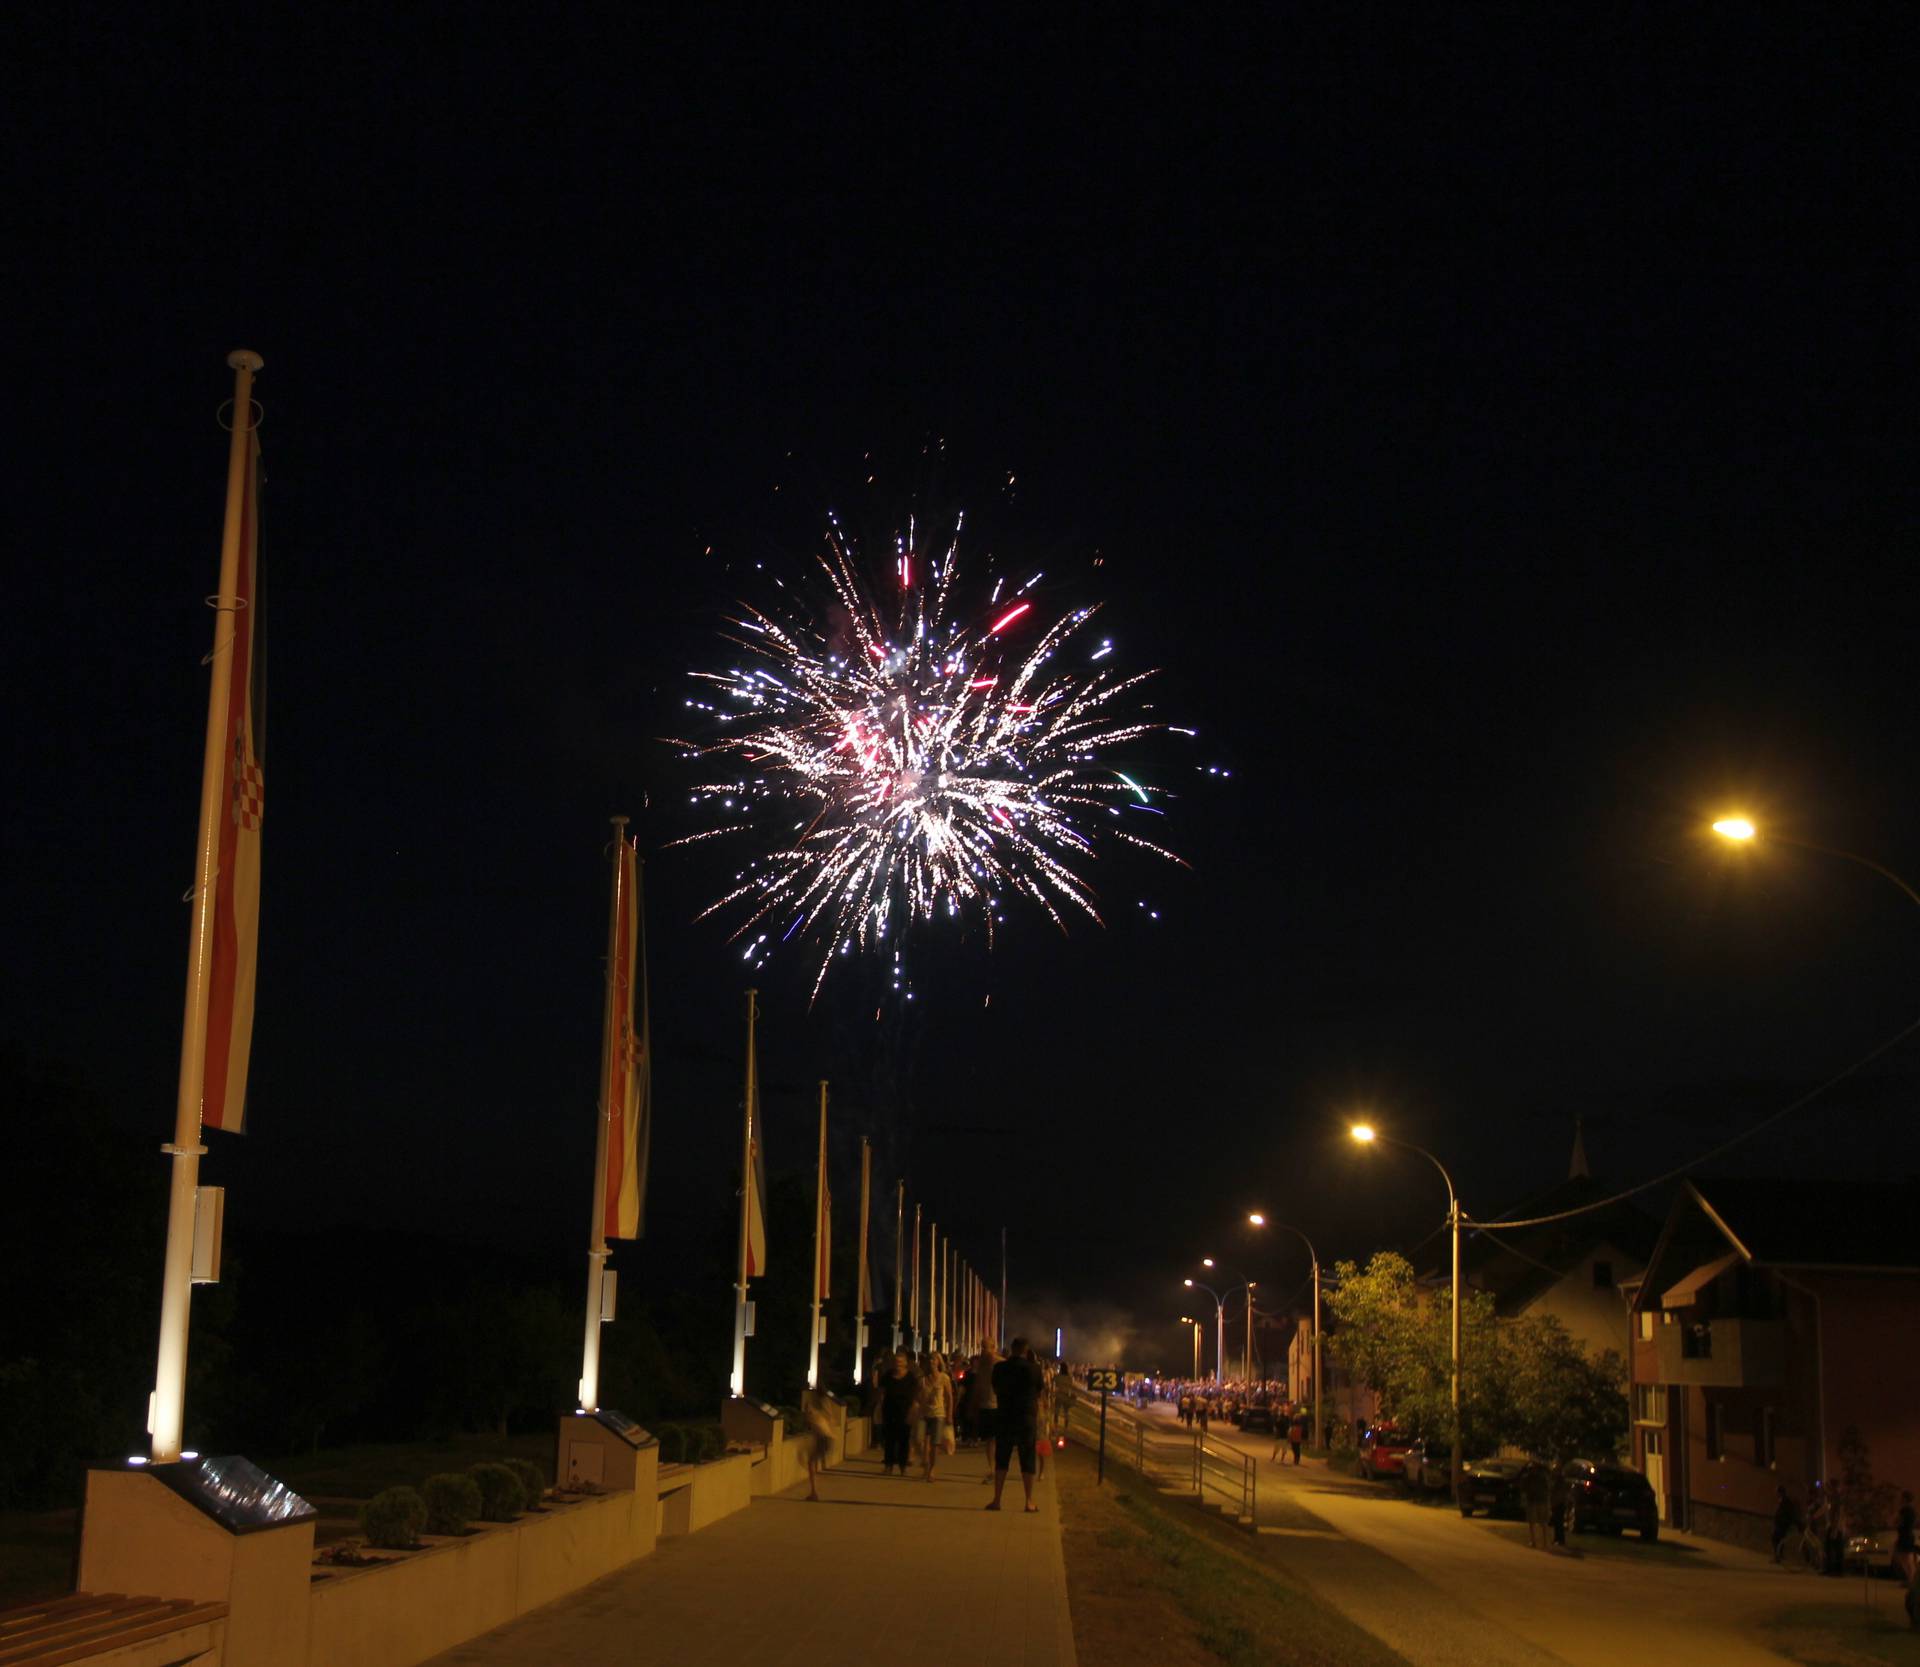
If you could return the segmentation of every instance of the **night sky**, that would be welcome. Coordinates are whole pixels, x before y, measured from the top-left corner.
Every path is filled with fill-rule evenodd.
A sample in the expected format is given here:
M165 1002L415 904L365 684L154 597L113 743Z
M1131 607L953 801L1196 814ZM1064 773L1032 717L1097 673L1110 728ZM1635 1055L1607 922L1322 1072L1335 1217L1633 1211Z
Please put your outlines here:
M591 1182L609 814L635 816L646 867L657 1062L653 1239L620 1263L646 1281L731 1219L744 968L719 927L693 922L725 870L667 842L687 831L684 699L730 604L811 560L828 510L873 530L961 507L991 517L995 555L1048 572L1050 606L1102 600L1101 629L1198 740L1161 756L1184 872L1131 856L1096 865L1107 931L1013 909L995 947L919 934L910 1014L856 967L809 1013L803 957L760 974L772 1164L805 1167L812 1081L832 1076L842 1142L861 1127L982 1263L1007 1224L1027 1320L1113 1302L1180 1358L1178 1276L1255 1205L1306 1227L1327 1258L1421 1238L1445 1202L1425 1166L1343 1141L1352 1108L1444 1155L1471 1210L1491 1211L1562 1176L1577 1114L1597 1174L1628 1184L1677 1164L1864 1053L1915 1017L1920 916L1885 883L1845 863L1773 847L1732 863L1699 832L1724 807L1920 876L1915 550L1912 13L1831 5L1678 16L1668 8L1323 8L1256 39L1164 12L1002 29L973 13L872 34L810 12L680 26L636 10L239 13L42 10L30 117L39 150L10 207L9 811L4 821L5 1047L84 1068L135 1147L169 1138L220 515L229 348L262 352L268 662L264 927L248 1136L210 1138L232 1231L407 1226L460 1242L508 1232L575 1278ZM1918 1043L1727 1161L1762 1173L1920 1169Z

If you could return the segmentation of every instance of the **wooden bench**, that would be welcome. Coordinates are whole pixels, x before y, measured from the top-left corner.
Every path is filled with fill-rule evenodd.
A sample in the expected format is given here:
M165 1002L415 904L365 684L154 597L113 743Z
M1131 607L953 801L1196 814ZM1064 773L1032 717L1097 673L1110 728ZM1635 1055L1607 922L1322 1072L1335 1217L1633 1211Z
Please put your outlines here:
M105 1594L76 1593L69 1596L0 1610L0 1667L53 1667L82 1661L224 1619L229 1612L226 1603Z

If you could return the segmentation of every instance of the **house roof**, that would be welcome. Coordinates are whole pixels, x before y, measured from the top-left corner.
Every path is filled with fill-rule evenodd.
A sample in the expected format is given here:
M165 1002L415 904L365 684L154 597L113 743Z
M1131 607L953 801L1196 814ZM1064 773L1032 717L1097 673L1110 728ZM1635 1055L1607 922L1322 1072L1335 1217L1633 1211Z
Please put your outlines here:
M1682 1308L1693 1303L1701 1291L1741 1259L1737 1252L1728 1253L1698 1266L1660 1297L1660 1307L1669 1309Z
M1685 1189L1738 1248L1757 1263L1789 1267L1920 1269L1920 1181L1830 1181L1733 1177L1692 1180Z
M1502 1217L1524 1220L1584 1208L1587 1212L1536 1227L1504 1229L1499 1221L1469 1217L1462 1247L1462 1270L1467 1282L1491 1293L1502 1313L1520 1313L1598 1249L1609 1248L1638 1265L1644 1265L1659 1237L1660 1223L1630 1201L1602 1205L1613 1189L1605 1182L1576 1174L1503 1210ZM1436 1279L1446 1275L1445 1266L1436 1262L1423 1276Z

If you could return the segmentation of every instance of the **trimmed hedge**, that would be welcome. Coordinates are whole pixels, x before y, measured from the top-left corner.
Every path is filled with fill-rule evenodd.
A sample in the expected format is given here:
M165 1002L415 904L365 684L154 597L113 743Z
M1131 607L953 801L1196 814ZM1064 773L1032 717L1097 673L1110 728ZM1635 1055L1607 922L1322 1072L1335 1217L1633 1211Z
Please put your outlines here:
M360 1525L370 1545L385 1549L410 1549L417 1545L419 1534L426 1525L429 1515L427 1503L418 1491L410 1487L396 1486L384 1490L364 1505L360 1514Z
M481 1514L482 1497L479 1486L471 1476L455 1473L443 1473L426 1478L420 1491L427 1510L426 1531L438 1535L457 1535L465 1533L473 1519Z
M686 1462L687 1430L677 1423L663 1423L655 1426L654 1433L659 1445L659 1459L662 1464L678 1464Z
M470 1467L468 1473L478 1490L481 1502L479 1515L487 1521L511 1521L519 1514L525 1503L525 1490L520 1480L506 1464L494 1462L481 1462Z
M708 1462L724 1456L726 1445L724 1433L718 1424L704 1424L690 1427L688 1431L692 1462Z
M524 1509L531 1510L538 1508L546 1490L546 1481L543 1473L537 1465L530 1461L516 1458L503 1461L521 1482L524 1498Z

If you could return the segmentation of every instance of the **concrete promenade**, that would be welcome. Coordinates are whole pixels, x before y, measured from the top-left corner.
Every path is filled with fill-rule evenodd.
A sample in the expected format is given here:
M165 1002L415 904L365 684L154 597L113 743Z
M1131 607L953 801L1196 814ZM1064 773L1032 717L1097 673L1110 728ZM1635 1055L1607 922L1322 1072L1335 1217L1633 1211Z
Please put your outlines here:
M632 1667L699 1661L767 1667L841 1667L876 1653L913 1658L923 1647L953 1659L993 1660L997 1667L1075 1667L1057 1504L1051 1476L1035 1489L1039 1514L1024 1514L1016 1469L999 1513L986 1512L985 1457L976 1451L944 1459L937 1481L882 1476L877 1448L822 1475L820 1503L807 1502L804 1484L688 1536L662 1540L652 1556L432 1660L429 1667Z

